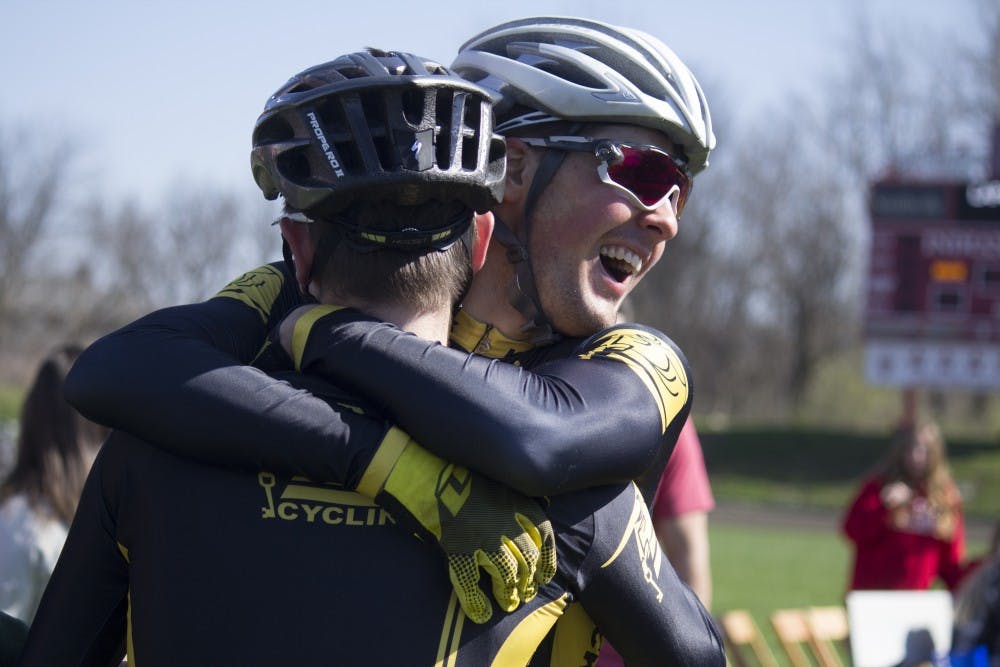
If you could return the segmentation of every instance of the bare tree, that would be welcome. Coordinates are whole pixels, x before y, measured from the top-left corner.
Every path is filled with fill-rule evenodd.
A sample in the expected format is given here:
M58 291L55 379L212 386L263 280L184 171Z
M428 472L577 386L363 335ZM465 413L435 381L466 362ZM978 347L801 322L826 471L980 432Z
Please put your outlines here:
M15 294L21 290L29 277L32 255L53 223L59 205L65 203L68 178L74 152L67 141L58 141L48 144L41 140L30 138L26 131L0 129L0 322L10 322L9 314Z
M980 31L958 42L958 66L948 80L950 97L954 100L960 116L968 121L963 127L971 127L973 138L961 135L955 138L961 150L965 145L980 146L989 143L983 141L983 137L989 137L1000 123L1000 5L989 0L978 0L976 4L978 23ZM988 162L990 158L972 148L969 153ZM1000 174L989 174L993 177L1000 177Z
M95 283L104 296L90 311L89 324L107 329L116 327L153 307L157 302L157 283L168 278L158 273L160 250L155 237L155 222L136 201L128 200L112 205L96 200L85 207L82 218L86 221L90 248L85 270L89 279Z
M169 282L162 282L158 301L163 304L171 304L202 300L209 297L222 286L223 281L230 277L229 258L234 251L245 222L239 218L242 213L234 196L206 188L176 187L171 195L171 201L164 216L158 222L163 237L165 253L161 254L161 270L173 277Z

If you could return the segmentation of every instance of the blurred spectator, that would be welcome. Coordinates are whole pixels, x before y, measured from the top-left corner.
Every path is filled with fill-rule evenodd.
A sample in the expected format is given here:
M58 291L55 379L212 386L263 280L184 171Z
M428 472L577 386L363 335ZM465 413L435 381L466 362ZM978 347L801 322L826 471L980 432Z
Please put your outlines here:
M952 653L956 655L971 654L976 650L985 651L989 658L991 666L1000 666L1000 521L994 527L990 550L982 557L972 562L966 577L956 591L955 600L955 615L952 645Z
M43 591L60 552L91 464L108 431L78 414L63 398L63 383L66 374L83 348L75 345L65 345L55 350L42 361L22 406L16 457L12 470L0 486L0 610L27 623L31 622Z
M681 580L685 582L701 600L706 609L711 610L712 588L708 528L708 514L715 506L709 482L700 441L693 422L689 417L682 430L659 483L652 507L652 517L659 542ZM624 664L622 658L609 643L604 642L596 667L618 667Z
M666 554L680 577L701 600L706 609L711 609L712 591L708 529L708 514L715 506L705 465L700 441L693 422L689 417L682 430L673 453L665 469L654 499L652 514L657 535Z
M961 497L949 471L944 441L937 425L928 422L903 425L895 432L888 455L864 483L844 518L843 531L856 548L850 589L925 590L939 577L949 589L954 589L961 575L965 543Z

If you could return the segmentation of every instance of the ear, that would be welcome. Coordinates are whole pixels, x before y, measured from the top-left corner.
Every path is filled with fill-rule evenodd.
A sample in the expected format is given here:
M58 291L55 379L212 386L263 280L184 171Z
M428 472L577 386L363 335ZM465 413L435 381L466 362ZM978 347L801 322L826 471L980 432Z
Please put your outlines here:
M312 268L314 246L307 223L294 221L287 217L281 217L280 226L282 235L288 244L292 254L297 282L303 293L308 293L309 282Z
M537 163L534 152L527 144L515 137L507 137L506 142L506 174L503 204L521 204L525 199L532 180Z
M477 272L481 269L485 262L489 243L492 236L494 225L494 217L492 212L485 212L487 213L476 214L473 221L474 229L474 235L472 247L471 260L473 273Z

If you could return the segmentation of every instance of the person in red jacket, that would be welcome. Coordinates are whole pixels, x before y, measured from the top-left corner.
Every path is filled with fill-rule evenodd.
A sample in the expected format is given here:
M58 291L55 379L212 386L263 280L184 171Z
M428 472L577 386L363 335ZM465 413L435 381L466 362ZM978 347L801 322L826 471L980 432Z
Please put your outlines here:
M897 429L888 455L864 483L843 520L843 532L855 547L854 567L850 585L851 590L880 589L926 590L939 577L949 589L954 589L961 576L965 545L964 524L960 495L950 473L944 441L938 428L933 422L905 424Z

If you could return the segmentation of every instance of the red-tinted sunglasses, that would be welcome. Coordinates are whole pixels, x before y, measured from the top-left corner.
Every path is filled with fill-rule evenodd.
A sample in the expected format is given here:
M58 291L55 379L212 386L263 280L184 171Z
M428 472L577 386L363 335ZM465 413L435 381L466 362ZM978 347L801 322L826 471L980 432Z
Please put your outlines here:
M647 212L657 209L676 194L675 215L680 216L692 187L693 181L684 163L655 146L576 136L552 136L543 138L517 137L527 145L565 151L592 152L599 161L598 174L603 182L625 193L636 206Z

